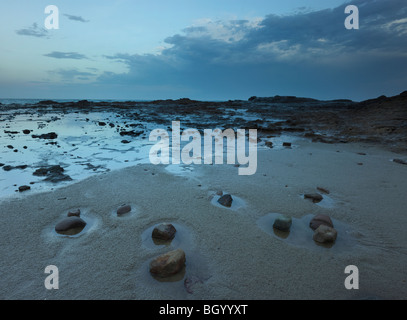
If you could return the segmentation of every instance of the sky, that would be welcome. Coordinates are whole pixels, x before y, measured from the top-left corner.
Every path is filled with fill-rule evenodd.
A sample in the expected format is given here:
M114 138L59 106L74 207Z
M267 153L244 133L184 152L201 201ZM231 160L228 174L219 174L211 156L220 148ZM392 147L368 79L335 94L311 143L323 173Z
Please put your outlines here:
M190 98L200 100L222 100L247 99L252 96L289 95L322 99L350 99L359 101L384 95L393 96L407 90L407 0L288 0L284 1L266 0L84 0L46 0L1 0L0 5L0 98L69 99L107 99L144 100ZM345 20L351 15L344 10L349 4L358 7L359 29L346 29ZM58 7L58 29L47 29L45 22L52 12L44 13L48 4Z

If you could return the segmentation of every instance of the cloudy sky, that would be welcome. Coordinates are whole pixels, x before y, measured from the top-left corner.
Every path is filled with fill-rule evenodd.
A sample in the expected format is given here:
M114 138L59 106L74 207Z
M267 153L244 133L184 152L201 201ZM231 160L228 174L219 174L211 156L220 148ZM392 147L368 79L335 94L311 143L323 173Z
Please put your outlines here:
M192 99L211 100L246 99L252 96L292 95L324 99L349 98L357 101L383 95L395 95L407 89L407 0L288 0L284 1L262 0L102 0L95 1L63 0L14 0L0 2L0 98L79 99L123 99L144 100L188 97ZM351 3L359 8L359 30L346 30L344 23L346 18L345 7ZM44 23L48 15L43 12L50 3L59 9L59 29L46 29Z

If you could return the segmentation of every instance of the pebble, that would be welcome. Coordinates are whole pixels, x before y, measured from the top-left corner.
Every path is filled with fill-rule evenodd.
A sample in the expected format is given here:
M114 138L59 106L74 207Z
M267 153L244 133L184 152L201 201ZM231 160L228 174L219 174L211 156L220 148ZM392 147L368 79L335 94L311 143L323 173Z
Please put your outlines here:
M69 217L73 216L80 217L80 213L81 213L80 209L75 209L77 210L72 210L68 212L67 216Z
M152 236L155 239L164 240L169 241L167 240L172 240L174 237L176 232L176 228L171 224L167 223L162 223L153 229Z
M274 222L273 227L281 231L289 231L292 224L292 219L290 216L282 214L276 218Z
M310 199L315 203L317 203L324 199L323 198L322 195L321 195L318 193L313 193L309 194L305 194L304 196L304 199Z
M83 230L86 225L86 222L80 218L75 216L70 217L66 218L58 223L55 227L55 231L60 234L67 235L74 235L79 233Z
M30 186L24 185L25 186L20 186L19 188L19 192L23 192L31 189Z
M325 225L330 227L333 228L333 223L330 217L326 215L322 214L319 214L315 216L314 217L310 222L310 228L314 230L315 230L321 225Z
M117 210L117 215L120 216L130 212L131 210L131 206L129 205L124 205L120 207Z
M219 203L224 206L227 207L231 207L233 199L230 194L226 194L222 196L218 199L218 203Z
M313 240L320 243L331 243L335 241L337 237L337 232L334 228L321 224L315 231L313 236Z
M150 262L150 273L156 276L163 277L167 277L176 274L182 270L185 265L186 260L185 253L182 249L177 249L161 255L157 257Z

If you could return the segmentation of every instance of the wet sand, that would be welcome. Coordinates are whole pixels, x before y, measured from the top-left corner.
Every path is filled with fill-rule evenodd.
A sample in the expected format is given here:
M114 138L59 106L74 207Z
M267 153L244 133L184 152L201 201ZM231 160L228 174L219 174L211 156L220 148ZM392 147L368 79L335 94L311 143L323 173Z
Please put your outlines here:
M406 280L407 251L406 214L407 166L390 161L401 156L377 146L359 143L323 144L298 139L292 147L276 150L264 148L258 151L258 169L254 176L239 176L234 165L194 165L194 171L176 175L166 170L165 166L139 165L96 175L80 182L38 194L27 192L1 201L0 299L253 299L405 299L407 292ZM156 255L181 247L186 252L186 267L179 276L166 282L158 281L149 274L148 264ZM328 214L338 226L337 242L330 248L318 245L312 239L312 233L304 226L312 214ZM78 236L70 237L55 234L54 227L70 210L80 208L87 226ZM159 222L171 222L180 230L170 245L154 245L146 235ZM269 224L274 213L283 213L294 217L290 235L284 238L275 234ZM343 284L347 276L344 272L347 265L355 265L359 268L360 290L347 290ZM59 290L47 290L44 286L46 265L56 265L59 269ZM214 194L219 190L237 197L240 205L230 208L223 208L213 204ZM326 188L331 192L318 204L303 198L304 193L317 192L317 187ZM118 218L114 211L123 204L132 204L132 212ZM189 293L184 286L185 279L195 279Z

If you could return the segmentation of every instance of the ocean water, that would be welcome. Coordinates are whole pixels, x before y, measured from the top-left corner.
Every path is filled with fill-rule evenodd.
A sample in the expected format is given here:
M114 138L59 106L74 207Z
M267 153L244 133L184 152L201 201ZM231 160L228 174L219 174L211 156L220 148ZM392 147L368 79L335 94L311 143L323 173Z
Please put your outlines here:
M159 124L149 120L149 115L137 116L137 112L120 112L107 108L106 111L94 112L83 111L63 112L50 110L39 112L30 108L11 110L4 109L0 116L0 199L8 196L29 194L35 192L47 191L67 184L79 181L93 175L140 164L151 164L149 156L152 147L157 141L149 141L150 134L157 128L169 130L173 119L166 119ZM55 183L44 181L45 177L39 177L32 174L39 168L53 165L58 165L65 169L63 173L71 177L73 181L67 181ZM194 175L194 165L174 164L172 157L166 168L167 172L176 175ZM258 116L251 114L246 116L244 110L236 110L225 108L223 117L229 119L247 117L247 120L257 120ZM216 121L211 118L200 117L199 120L209 129L215 129L222 121L222 116ZM185 131L188 120L192 123L197 123L196 115L173 115L181 118L181 131ZM58 135L57 139L39 139L32 136L50 133L54 132ZM134 130L144 132L136 137L119 134L123 130L128 131ZM31 186L31 190L20 193L17 188L23 185ZM227 152L230 146L224 142L223 155L226 164ZM20 167L10 170L4 170L7 166ZM181 143L181 149L191 141L185 141ZM16 103L26 102L29 100L12 100ZM247 151L249 142L248 135L245 142ZM201 149L202 163L205 153ZM102 120L106 125L99 125ZM36 101L30 99L28 103ZM31 132L25 134L26 129ZM211 150L215 150L214 143ZM263 148L260 143L258 147Z

